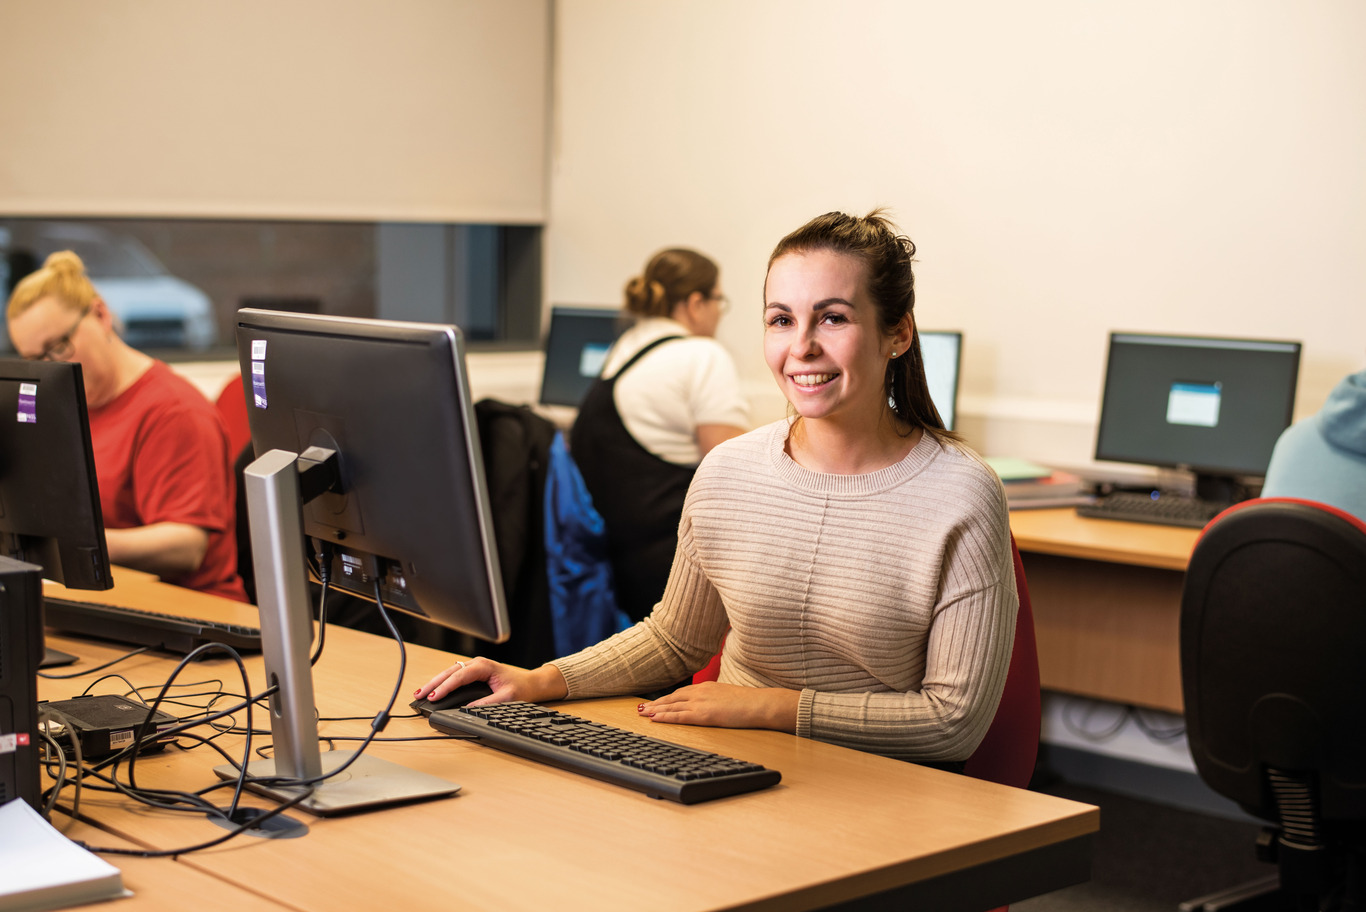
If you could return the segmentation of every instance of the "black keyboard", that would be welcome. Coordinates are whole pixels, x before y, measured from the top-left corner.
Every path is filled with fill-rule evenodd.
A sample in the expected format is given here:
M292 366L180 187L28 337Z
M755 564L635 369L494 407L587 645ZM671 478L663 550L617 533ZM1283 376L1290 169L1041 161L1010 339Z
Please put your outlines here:
M1076 506L1077 514L1082 516L1200 528L1229 505L1176 494L1167 494L1154 497L1150 492L1112 492L1090 504Z
M44 597L44 626L67 633L116 641L133 645L157 647L169 651L185 654L206 643L223 643L239 650L260 651L261 637L259 628L91 602Z
M587 776L685 804L691 804L773 786L781 780L780 772L755 764L653 738L523 702L437 711L428 716L431 727L452 735L474 736L489 746Z

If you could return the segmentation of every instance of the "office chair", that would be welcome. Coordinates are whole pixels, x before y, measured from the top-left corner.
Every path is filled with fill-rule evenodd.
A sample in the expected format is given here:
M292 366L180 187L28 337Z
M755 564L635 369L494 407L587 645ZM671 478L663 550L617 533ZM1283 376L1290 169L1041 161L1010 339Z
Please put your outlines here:
M1022 561L1012 535L1011 544L1019 605L1011 659L1002 697L987 733L965 765L964 775L1021 788L1027 787L1034 772L1040 739L1041 707L1040 677L1033 615ZM693 683L717 680L722 653L718 652L705 667L694 675Z
M228 434L229 442L229 453L238 454L251 440L246 397L242 378L240 372L226 383L215 400L215 407Z
M1366 523L1335 508L1289 497L1249 500L1220 513L1204 530L1190 558L1182 599L1180 643L1182 681L1188 741L1199 775L1211 788L1271 824L1257 841L1258 856L1278 866L1278 877L1182 904L1183 911L1268 909L1350 910L1362 908L1366 890L1366 647Z

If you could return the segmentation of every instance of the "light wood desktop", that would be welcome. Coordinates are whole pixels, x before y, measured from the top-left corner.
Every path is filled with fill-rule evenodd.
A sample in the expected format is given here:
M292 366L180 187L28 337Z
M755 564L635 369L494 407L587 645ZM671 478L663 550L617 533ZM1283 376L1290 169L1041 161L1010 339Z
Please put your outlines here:
M1182 707L1179 655L1180 602L1185 568L1200 532L1196 529L1080 517L1070 508L1012 510L1011 526L1024 563L1035 620L1042 685L1045 689L1181 713Z
M1086 880L1099 811L1092 807L773 732L656 725L634 714L635 699L618 698L563 704L584 717L758 762L783 772L782 784L760 792L684 807L466 742L449 739L375 743L374 754L462 784L454 797L350 816L319 818L298 814L310 832L295 840L240 837L223 846L145 865L182 866L249 891L259 899L236 908L327 910L342 908L464 909L799 910L886 899L890 890L904 906L970 912ZM334 626L314 673L320 717L361 716L361 721L323 721L323 734L360 736L393 687L398 658L393 642ZM223 832L200 817L149 810L121 796L85 791L81 814L111 837L161 849L193 845ZM119 577L115 590L87 595L96 600L232 621L255 609L154 582ZM141 786L197 790L213 784L218 754L200 748L145 756L136 767ZM423 647L411 647L399 701L404 710L411 690L454 657ZM163 682L174 663L170 656L143 653L117 667L129 681L143 686ZM227 691L241 688L235 665L214 659L188 668L181 681L222 680ZM52 644L95 664L121 652L120 647L53 635ZM392 721L383 737L434 737L424 719L403 718ZM86 684L41 680L40 690L47 699L71 697ZM259 688L261 659L246 661ZM239 737L218 741L227 750L241 752ZM95 689L106 694L123 688L111 679Z

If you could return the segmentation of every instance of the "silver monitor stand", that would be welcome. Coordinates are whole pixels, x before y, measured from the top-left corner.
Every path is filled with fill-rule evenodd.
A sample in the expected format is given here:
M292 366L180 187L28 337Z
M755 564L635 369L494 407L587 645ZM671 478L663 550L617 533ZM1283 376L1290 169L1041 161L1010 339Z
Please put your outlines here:
M313 617L305 567L304 539L297 454L273 449L250 464L244 478L257 586L263 655L268 685L278 687L269 700L274 757L248 763L249 777L285 777L296 780L315 780L353 758L355 751L320 751L310 659ZM337 776L306 786L280 786L247 780L250 789L280 801L289 801L312 789L312 793L296 806L321 816L454 794L461 786L363 753ZM238 768L226 763L213 769L224 780L239 778Z

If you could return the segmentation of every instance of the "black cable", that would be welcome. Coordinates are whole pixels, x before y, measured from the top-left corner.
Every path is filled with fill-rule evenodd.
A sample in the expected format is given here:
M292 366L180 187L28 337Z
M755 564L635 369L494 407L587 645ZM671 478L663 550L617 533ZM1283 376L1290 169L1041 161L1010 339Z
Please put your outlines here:
M370 731L362 740L360 745L350 757L334 769L318 776L305 779L278 776L264 777L252 777L253 782L273 787L293 787L314 786L343 772L356 762L376 736L387 726L393 706L397 702L406 672L406 648L401 635L384 605L380 579L376 577L374 581L375 603L388 630L397 645L399 653L399 668L393 691L385 708L373 718Z
M38 677L51 680L66 680L96 673L128 659L151 650L152 646L144 646L126 653L99 666L67 674L55 674L44 672L37 672Z
M136 686L124 676L117 674L105 675L87 684L81 696L89 695L93 688L107 680L116 680L120 681L127 687L130 692L136 690Z
M321 540L316 557L317 565L317 573L321 586L318 609L317 640L316 647L310 662L310 667L315 666L322 654L325 642L327 619L327 598L331 588L331 568L334 546L328 540Z
M1066 710L1077 705L1076 701L1067 703L1064 708L1063 717L1064 725L1075 734L1085 739L1099 742L1114 738L1127 724L1129 707L1120 707L1088 701L1085 706L1082 721L1074 721ZM1118 709L1118 718L1102 730L1094 731L1087 727L1092 716L1101 708Z
M1186 733L1186 727L1183 721L1165 728L1160 727L1147 719L1143 710L1135 707L1133 711L1133 717L1136 725L1146 735L1153 740L1162 743L1168 743L1176 741L1184 737Z
M138 850L108 847L95 847L79 841L76 843L89 851L104 854L124 855L140 857L173 857L217 846L249 830L259 828L261 823L280 814L307 799L312 793L314 789L307 789L299 795L258 816L246 821L222 836L196 845L178 849L166 850Z

